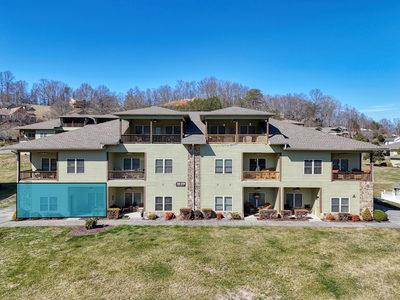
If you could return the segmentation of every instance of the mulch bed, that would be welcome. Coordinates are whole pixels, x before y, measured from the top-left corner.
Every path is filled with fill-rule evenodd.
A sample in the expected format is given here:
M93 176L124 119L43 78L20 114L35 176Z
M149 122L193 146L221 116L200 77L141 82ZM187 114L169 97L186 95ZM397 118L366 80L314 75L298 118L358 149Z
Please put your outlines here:
M108 225L98 225L96 228L88 230L84 227L86 226L76 226L72 228L70 234L73 236L80 236L93 235L97 233L101 232L112 226Z

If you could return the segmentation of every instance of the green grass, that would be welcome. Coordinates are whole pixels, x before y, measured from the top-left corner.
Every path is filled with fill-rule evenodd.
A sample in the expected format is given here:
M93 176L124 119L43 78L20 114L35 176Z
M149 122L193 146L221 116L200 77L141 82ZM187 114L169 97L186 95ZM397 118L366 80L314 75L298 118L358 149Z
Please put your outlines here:
M7 207L15 204L16 182L16 154L0 154L0 208ZM29 156L21 155L21 166L25 169L29 168L28 161L29 163Z
M393 184L400 182L400 170L399 168L387 167L374 167L375 180L374 185L374 196L376 197L380 197L382 191L386 190L390 192L393 188Z
M92 236L72 237L68 228L26 228L0 229L0 263L0 299L17 298L138 298L145 299L168 298L262 298L268 297L289 299L322 298L374 298L395 299L400 297L400 231L387 229L315 229L283 228L173 227L148 227L118 226Z

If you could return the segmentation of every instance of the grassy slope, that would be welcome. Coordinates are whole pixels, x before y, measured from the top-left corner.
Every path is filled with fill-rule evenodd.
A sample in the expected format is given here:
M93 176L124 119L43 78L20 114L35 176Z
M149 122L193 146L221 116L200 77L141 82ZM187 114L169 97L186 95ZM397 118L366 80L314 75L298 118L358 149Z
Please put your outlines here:
M15 154L0 154L0 208L9 206L15 203L16 181L16 158Z
M400 298L400 230L354 229L247 228L230 228L146 227L118 226L94 236L70 237L68 228L28 228L0 229L0 251L1 255L0 282L0 298L148 298L207 298L228 295L293 298L378 298Z
M381 192L384 190L391 191L393 188L393 184L399 182L400 182L400 168L384 167L375 167L374 170L375 174L374 191L374 196L376 197L380 197Z

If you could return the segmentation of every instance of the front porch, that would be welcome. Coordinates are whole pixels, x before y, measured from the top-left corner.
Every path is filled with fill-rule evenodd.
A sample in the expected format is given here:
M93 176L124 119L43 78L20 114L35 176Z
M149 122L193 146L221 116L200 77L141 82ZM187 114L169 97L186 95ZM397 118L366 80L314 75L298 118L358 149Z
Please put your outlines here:
M269 208L279 210L279 188L273 188L245 187L243 190L243 212L245 217L250 215L254 215L258 214L260 208Z
M144 202L145 204L144 198L145 196L144 187L108 187L108 208L120 208L122 212L132 212L142 208L144 209Z
M295 187L293 188L283 188L283 205L282 209L286 210L290 210L293 212L297 209L304 209L308 210L311 214L316 215L320 214L320 188L303 188Z

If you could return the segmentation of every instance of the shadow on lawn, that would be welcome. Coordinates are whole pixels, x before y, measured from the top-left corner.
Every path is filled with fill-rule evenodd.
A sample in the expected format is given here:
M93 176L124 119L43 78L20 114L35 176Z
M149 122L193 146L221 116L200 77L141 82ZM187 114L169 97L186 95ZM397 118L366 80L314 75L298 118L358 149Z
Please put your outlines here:
M1 201L8 198L16 193L16 186L17 186L15 182L13 183L0 183L0 201Z

